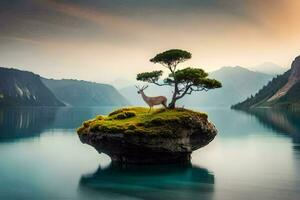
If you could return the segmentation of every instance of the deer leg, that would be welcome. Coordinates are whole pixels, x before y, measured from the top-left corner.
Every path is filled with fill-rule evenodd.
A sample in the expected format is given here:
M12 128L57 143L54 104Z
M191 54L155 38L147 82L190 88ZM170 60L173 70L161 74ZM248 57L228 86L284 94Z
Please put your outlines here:
M152 107L151 105L148 111L148 113L151 111Z

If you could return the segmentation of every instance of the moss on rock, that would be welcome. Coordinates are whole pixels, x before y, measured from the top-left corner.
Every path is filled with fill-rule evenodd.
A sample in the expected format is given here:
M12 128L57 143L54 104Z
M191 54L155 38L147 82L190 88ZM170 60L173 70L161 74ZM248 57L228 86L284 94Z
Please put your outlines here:
M119 109L111 113L107 116L98 116L94 119L83 122L83 124L77 131L79 135L84 134L96 133L103 134L115 134L119 133L130 134L137 134L160 135L169 135L176 134L178 129L183 128L193 128L193 121L199 122L199 119L207 122L207 115L204 113L197 112L190 110L180 108L174 109L153 109L150 113L148 108L140 107L132 107L126 108Z

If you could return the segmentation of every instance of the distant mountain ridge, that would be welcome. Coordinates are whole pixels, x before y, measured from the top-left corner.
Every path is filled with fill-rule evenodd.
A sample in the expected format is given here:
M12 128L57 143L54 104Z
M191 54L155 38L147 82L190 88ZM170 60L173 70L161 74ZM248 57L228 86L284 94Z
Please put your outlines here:
M91 82L67 79L58 80L41 78L40 76L31 72L10 68L4 68L0 67L0 106L67 106L120 106L129 105L128 101L111 85Z
M258 92L255 96L252 96L244 101L233 106L232 107L236 109L244 109L260 107L300 107L300 56L297 56L293 62L290 70L289 70L283 74L276 77L260 90Z
M265 84L272 79L272 75L265 74L257 72L251 71L245 68L237 66L238 67L222 67L221 69L211 72L209 76L218 80L222 82L223 87L212 91L204 92L196 92L191 95L186 96L178 102L178 105L191 106L221 107L229 107L236 102L242 101L244 99L250 94L255 93L261 86ZM136 89L133 85L131 86L120 89L121 94L127 98L132 104L137 105L145 105L142 99L137 93ZM149 89L145 90L145 93L150 96L160 95L164 95L168 97L172 95L170 87L161 87L148 84L150 85Z
M40 76L35 74L31 72L5 68L0 67L0 106L64 106L64 104L56 98L54 94L44 85L40 79Z
M249 69L256 72L259 72L272 75L278 75L283 74L286 70L286 69L278 65L271 62L265 62L261 64L253 67L250 67Z
M59 99L67 105L72 106L120 106L129 105L129 102L112 86L107 84L103 84L85 81L82 80L64 79L59 80L42 78L42 80L45 85L50 88L50 89L56 96Z

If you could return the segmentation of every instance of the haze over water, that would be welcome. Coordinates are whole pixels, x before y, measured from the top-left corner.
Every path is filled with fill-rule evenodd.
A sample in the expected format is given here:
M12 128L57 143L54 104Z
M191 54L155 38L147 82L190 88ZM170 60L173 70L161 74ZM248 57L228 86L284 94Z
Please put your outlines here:
M98 114L106 114L115 109L108 107L100 108L32 108L0 109L0 199L117 199L121 197L125 199L169 199L173 198L192 199L264 199L293 200L298 199L300 192L300 116L298 112L275 111L262 110L258 112L248 113L226 109L214 109L196 108L197 110L206 111L210 119L219 130L219 134L211 144L197 151L192 154L192 162L190 166L166 166L123 168L110 165L110 158L103 154L99 154L91 147L80 142L75 131L81 122Z

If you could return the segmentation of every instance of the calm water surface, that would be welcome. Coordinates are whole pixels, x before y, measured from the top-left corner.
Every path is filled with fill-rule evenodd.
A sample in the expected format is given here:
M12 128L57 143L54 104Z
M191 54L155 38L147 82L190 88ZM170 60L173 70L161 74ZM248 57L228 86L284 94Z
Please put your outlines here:
M299 199L300 193L300 114L296 112L272 111L264 110L248 113L226 109L201 109L209 114L209 119L217 126L219 133L215 140L208 146L193 153L191 166L164 166L124 168L110 165L110 158L103 154L99 154L91 147L80 143L75 131L82 121L93 117L98 114L107 114L115 108L28 108L0 109L0 199L121 199L211 199L232 200L236 199L271 200L294 200Z

